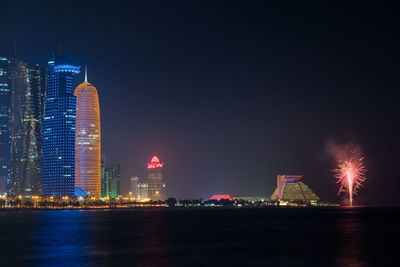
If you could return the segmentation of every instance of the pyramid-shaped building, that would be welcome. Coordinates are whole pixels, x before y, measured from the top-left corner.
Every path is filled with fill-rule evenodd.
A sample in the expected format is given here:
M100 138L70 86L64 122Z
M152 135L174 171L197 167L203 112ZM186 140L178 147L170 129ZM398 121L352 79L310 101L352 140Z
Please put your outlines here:
M277 175L277 187L271 196L271 200L277 201L294 202L308 202L321 200L306 184L301 181L302 175Z

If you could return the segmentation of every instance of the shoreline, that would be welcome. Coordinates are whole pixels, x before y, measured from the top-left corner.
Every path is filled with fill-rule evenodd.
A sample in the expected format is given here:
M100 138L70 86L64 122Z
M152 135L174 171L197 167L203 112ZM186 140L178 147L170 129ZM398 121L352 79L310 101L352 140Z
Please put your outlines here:
M264 209L268 210L277 209L288 210L303 209L312 210L345 209L354 209L377 208L399 208L399 206L355 206L351 207L345 206L276 206L254 207L235 207L229 206L220 207L216 206L212 207L175 207L171 208L163 206L154 207L150 206L142 206L140 207L99 207L61 208L0 208L0 212L5 211L48 211L83 210L134 210L155 209L178 210L205 210L210 209L214 210L219 209L223 210L242 209L252 209L256 210Z

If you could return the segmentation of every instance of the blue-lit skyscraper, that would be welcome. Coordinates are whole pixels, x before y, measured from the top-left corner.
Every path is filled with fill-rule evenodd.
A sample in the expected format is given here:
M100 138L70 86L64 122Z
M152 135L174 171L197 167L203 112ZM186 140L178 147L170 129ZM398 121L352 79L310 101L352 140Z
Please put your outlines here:
M76 97L74 96L73 85L75 77L80 71L79 66L69 63L61 58L56 58L53 53L48 62L48 80L46 101L43 128L43 151L42 174L42 180L43 194L47 196L73 196L75 184L75 131L76 109Z

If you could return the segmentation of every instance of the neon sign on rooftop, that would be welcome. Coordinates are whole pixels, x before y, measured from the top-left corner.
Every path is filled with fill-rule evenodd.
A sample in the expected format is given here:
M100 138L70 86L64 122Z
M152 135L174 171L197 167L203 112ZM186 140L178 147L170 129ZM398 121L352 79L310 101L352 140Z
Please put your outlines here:
M154 156L149 164L148 162L147 164L147 168L149 169L162 168L164 163L161 163L157 156Z

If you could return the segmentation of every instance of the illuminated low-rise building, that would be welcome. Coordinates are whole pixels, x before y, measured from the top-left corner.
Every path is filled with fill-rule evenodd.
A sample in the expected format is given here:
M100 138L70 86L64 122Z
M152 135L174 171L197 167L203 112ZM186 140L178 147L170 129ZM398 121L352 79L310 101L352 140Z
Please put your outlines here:
M230 195L228 194L215 194L208 200L218 200L216 201L225 200L231 200L232 202L232 199Z
M283 202L315 202L320 199L308 186L301 181L303 175L277 175L277 187L271 197L271 200Z
M255 202L260 201L262 202L266 200L269 200L269 197L257 196L232 196L232 199L235 200L241 200L251 202Z

